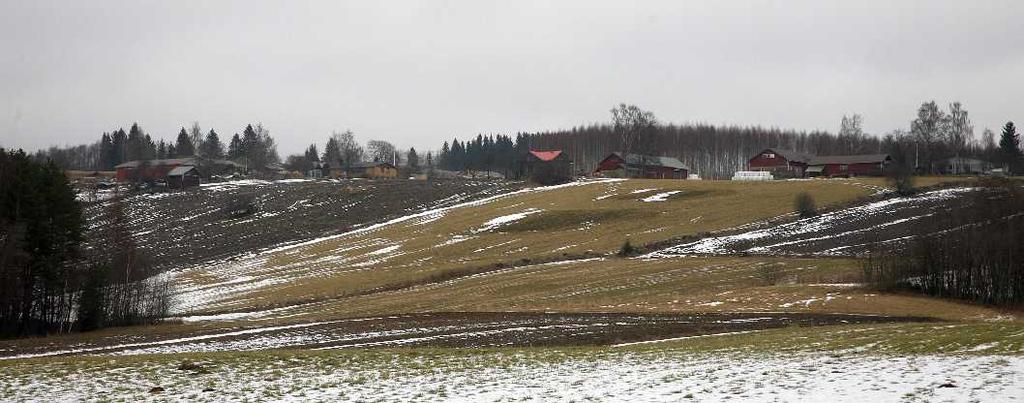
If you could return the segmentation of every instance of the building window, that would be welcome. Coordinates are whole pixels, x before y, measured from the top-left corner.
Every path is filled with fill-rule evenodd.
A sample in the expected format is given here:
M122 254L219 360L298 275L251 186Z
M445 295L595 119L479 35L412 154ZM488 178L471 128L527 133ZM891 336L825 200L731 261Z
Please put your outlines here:
M765 158L769 159L773 159L775 158L775 154L773 153L766 153L764 154Z
M848 165L842 164L844 165L840 165L840 170L843 171L847 171L848 167Z

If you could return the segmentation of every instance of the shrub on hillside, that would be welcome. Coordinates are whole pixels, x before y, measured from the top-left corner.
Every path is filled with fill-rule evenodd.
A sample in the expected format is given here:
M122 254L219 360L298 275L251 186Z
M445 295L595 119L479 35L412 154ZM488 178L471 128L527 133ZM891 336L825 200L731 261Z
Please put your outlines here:
M806 192L802 192L796 196L795 203L795 209L801 218L807 218L815 216L818 213L812 196Z
M621 257L626 257L631 256L637 253L638 249L632 245L628 237L625 242L621 247L617 255Z
M222 210L227 217L233 219L248 216L254 214L258 209L253 195L249 194L250 195L239 195L238 197L232 198Z
M783 276L783 271L781 266L776 264L766 264L758 267L757 271L759 276L765 285L770 286L777 285Z
M913 194L916 190L914 186L914 177L911 169L901 164L895 164L885 171L886 176L890 185L895 189L896 193L902 196L908 196Z

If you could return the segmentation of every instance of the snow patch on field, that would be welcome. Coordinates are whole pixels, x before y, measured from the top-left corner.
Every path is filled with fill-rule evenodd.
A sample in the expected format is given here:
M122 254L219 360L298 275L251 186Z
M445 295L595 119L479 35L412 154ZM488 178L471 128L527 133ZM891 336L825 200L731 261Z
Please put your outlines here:
M530 215L544 211L541 209L530 208L522 212L507 215L494 218L484 223L482 227L478 228L473 232L483 232L492 231L506 225L520 220Z
M660 193L650 196L641 199L641 201L646 202L663 202L667 200L671 196L682 192L680 191L671 191L667 192Z
M1015 401L1024 395L1024 358L1013 356L991 356L975 357L930 355L903 357L860 355L790 354L784 355L698 354L675 352L649 352L626 349L577 355L557 350L500 352L479 354L423 355L411 359L396 352L368 355L336 354L291 357L286 355L260 360L241 359L215 362L210 373L200 374L175 369L177 364L143 361L114 368L108 364L84 364L51 371L28 364L0 368L0 376L11 381L0 392L0 400L19 401L161 400L180 401L208 400L219 401L479 401L688 401L705 402L738 401L878 402L903 401ZM159 396L149 394L150 388L160 385L165 389Z

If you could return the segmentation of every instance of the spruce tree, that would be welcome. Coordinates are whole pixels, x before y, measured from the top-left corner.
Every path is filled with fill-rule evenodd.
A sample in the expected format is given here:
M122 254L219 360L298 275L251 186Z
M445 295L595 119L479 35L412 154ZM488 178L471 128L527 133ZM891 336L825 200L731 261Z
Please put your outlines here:
M111 167L118 165L126 161L127 149L127 135L121 127L111 135L111 139L113 148L111 163Z
M113 141L109 133L103 133L100 144L100 170L113 170L115 165L117 164L116 157L116 150L115 152Z
M410 149L407 154L407 165L411 173L419 173L420 169L419 162L419 157L414 147Z
M206 158L213 159L222 159L224 156L224 147L220 140L218 135L215 130L211 129L200 146L201 149L199 154Z
M239 134L235 133L231 139L229 144L227 153L227 157L232 160L237 160L241 158L243 153L243 147L241 138Z
M1020 139L1013 122L1011 121L1005 124L1000 138L999 145L1000 155L1004 168L1012 172L1016 172L1019 168L1022 153L1020 147Z
M191 140L190 136L186 130L186 129L182 127L179 133L175 144L175 148L179 157L186 157L195 155L195 147Z

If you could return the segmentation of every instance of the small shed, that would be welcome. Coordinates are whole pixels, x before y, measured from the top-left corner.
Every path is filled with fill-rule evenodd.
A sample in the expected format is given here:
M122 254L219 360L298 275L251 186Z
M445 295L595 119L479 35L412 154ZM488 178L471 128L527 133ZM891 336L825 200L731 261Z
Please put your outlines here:
M178 166L169 171L167 175L167 184L169 188L181 189L193 186L198 186L201 181L198 170L193 166Z
M316 161L311 164L311 168L306 172L306 178L313 179L320 179L324 177L325 165L323 162Z
M975 175L982 174L993 168L994 164L980 159L963 157L952 157L940 161L936 163L936 169L940 174L949 175Z
M636 154L624 154L616 152L611 154L599 163L594 173L601 176L658 179L687 179L690 169L677 158L662 156L652 156Z
M523 170L531 182L543 185L551 185L569 182L572 180L572 162L562 150L530 150L527 154L524 163Z

